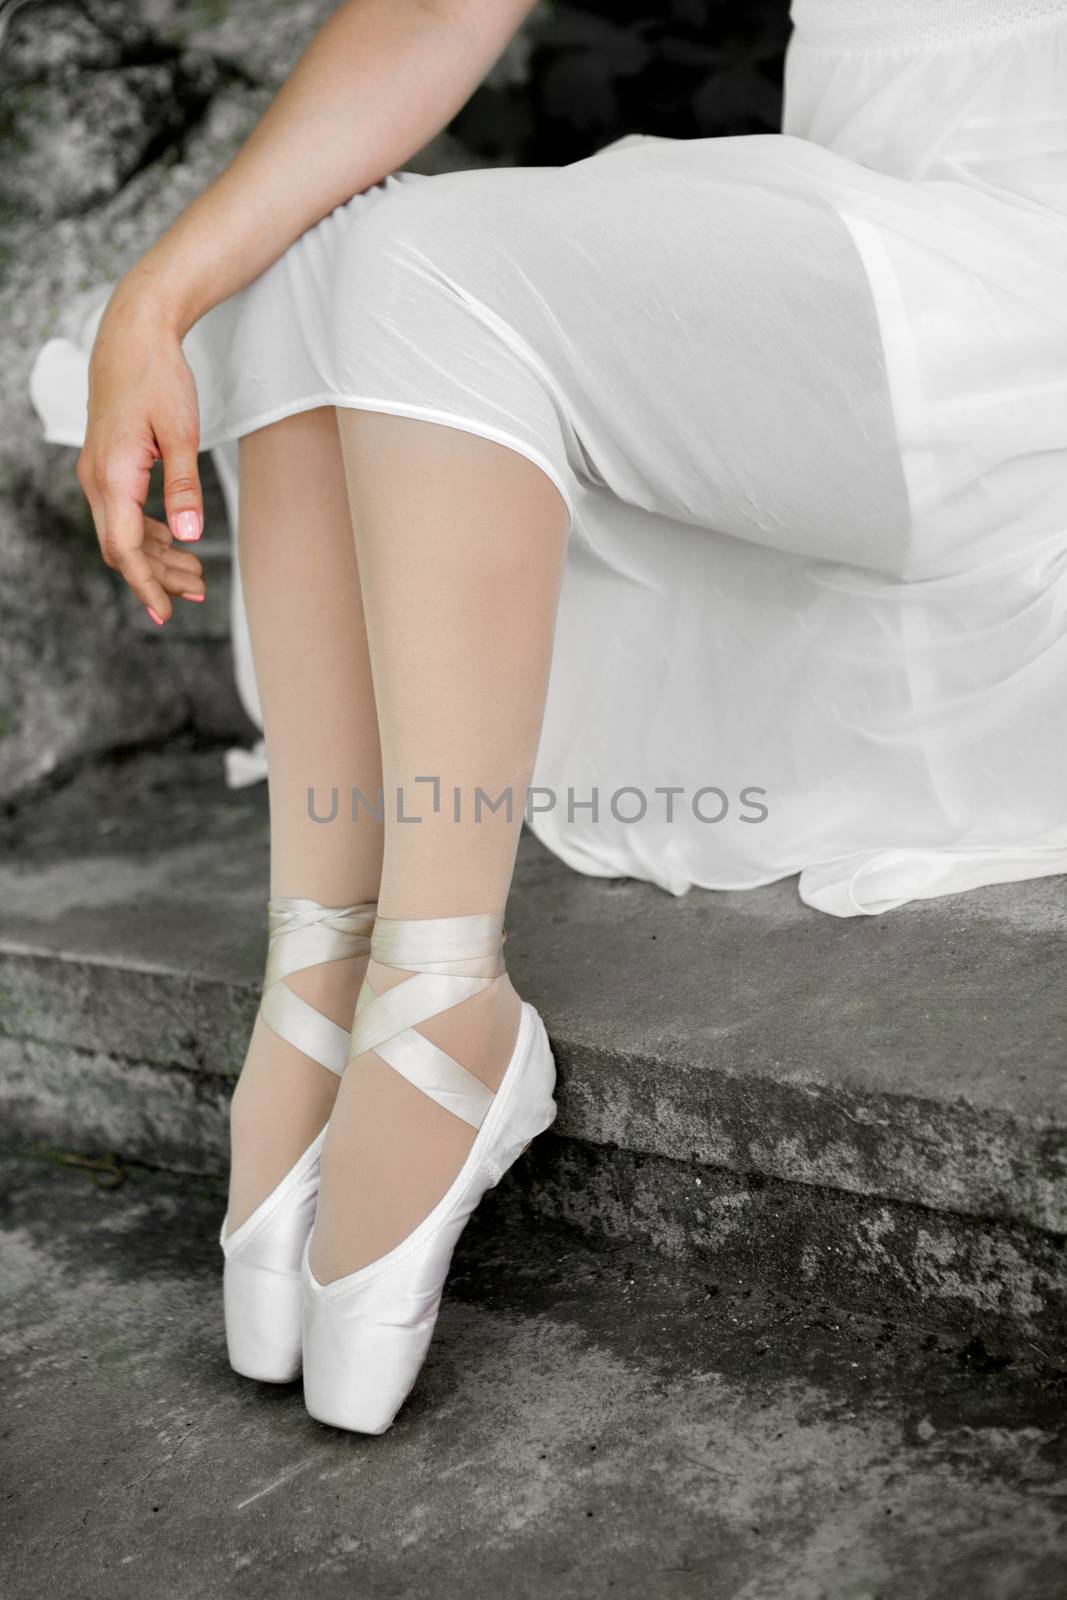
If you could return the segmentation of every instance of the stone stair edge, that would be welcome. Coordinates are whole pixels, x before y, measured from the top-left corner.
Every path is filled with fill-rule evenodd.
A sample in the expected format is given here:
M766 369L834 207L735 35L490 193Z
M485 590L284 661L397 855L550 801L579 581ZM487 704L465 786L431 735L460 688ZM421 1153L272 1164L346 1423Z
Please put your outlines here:
M562 1069L560 1134L641 1155L925 1206L939 1211L1012 1220L1052 1233L1067 1233L1067 1131L955 1099L922 1101L910 1093L851 1093L813 1081L791 1082L703 1062L693 1071L680 1062L667 1069L638 1051L622 1054L562 1035L547 1018ZM112 959L100 964L83 956L60 958L53 952L26 954L0 942L0 989L16 999L16 1013L0 1031L10 1043L76 1053L83 1062L104 1060L163 1078L186 1074L195 1092L226 1096L240 1066L256 996L256 985L229 977L183 972L153 963L137 970ZM166 1145L163 1110L159 1138ZM211 1027L202 1027L205 1004ZM610 1083L612 1095L597 1090Z
M859 1126L878 1127L878 1117L864 1117L863 1107L905 1106L920 1114L931 1109L1040 1133L1062 1134L1067 1158L1067 1115L1025 1113L1008 1107L979 1104L958 1093L953 1095L921 1094L908 1087L833 1084L813 1070L782 1075L763 1062L729 1063L710 1060L705 1044L700 1061L682 1059L676 1043L664 1050L601 1044L544 1013L556 1053L595 1066L607 1075L631 1066L648 1075L645 1088L656 1082L653 1073L713 1077L718 1081L763 1084L839 1109L841 1116ZM0 973L9 965L25 971L60 968L68 975L144 980L174 986L175 997L187 1003L194 994L226 996L242 1007L255 1005L259 990L256 981L230 973L199 970L190 963L138 958L116 953L68 952L30 941L7 938L0 932ZM236 1079L237 1067L211 1067L201 1058L198 1067L212 1076ZM165 1055L155 1058L155 1064L182 1066L182 1061ZM47 1039L48 1035L16 1030L16 1036Z

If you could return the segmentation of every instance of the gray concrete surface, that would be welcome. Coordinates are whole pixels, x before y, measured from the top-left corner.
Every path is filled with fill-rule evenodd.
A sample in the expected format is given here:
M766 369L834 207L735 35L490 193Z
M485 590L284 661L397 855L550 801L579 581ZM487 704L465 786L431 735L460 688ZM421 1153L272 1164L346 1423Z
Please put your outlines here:
M605 1235L722 1263L796 1293L827 1294L890 1318L906 1314L1004 1339L1015 1324L1047 1351L1067 1338L1063 1232L1067 1214L1064 962L1067 904L1063 879L1040 880L907 908L884 918L839 922L804 909L791 881L747 895L698 893L676 900L643 884L580 878L526 839L509 916L509 962L520 986L544 1011L560 1062L560 1119L526 1183L526 1209ZM208 1174L225 1168L226 1106L254 1010L262 952L267 847L263 791L225 792L218 752L172 751L99 766L0 822L0 1096L8 1144L32 1141Z
M953 1341L768 1295L625 1248L594 1250L565 1228L514 1228L494 1195L465 1234L429 1363L393 1430L378 1440L347 1436L309 1420L297 1387L272 1389L236 1378L224 1362L215 1238L223 1203L211 1183L129 1172L117 1188L111 1174L11 1159L2 1172L3 1407L0 1586L7 1600L230 1596L433 1600L610 1596L617 1600L1058 1600L1067 1587L1065 1380L1020 1361L993 1358L977 1340Z
M882 918L832 919L801 906L792 880L745 894L693 892L679 900L637 882L591 879L570 871L526 837L509 913L509 962L524 990L544 1010L566 1070L562 1132L659 1155L1067 1229L1067 879L1037 880L911 906ZM8 987L7 1034L233 1079L261 965L267 850L263 791L225 792L217 752L187 756L171 753L101 768L8 821L0 880L0 941Z

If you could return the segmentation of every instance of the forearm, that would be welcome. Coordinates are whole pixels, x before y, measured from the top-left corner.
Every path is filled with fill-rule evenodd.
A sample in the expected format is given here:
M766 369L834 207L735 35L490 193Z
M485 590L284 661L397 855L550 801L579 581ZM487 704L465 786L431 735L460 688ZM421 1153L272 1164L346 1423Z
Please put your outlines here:
M144 312L169 324L180 338L206 311L260 274L306 229L340 204L402 165L452 119L485 75L533 4L526 0L346 0L311 41L282 89L235 158L124 276L108 311Z

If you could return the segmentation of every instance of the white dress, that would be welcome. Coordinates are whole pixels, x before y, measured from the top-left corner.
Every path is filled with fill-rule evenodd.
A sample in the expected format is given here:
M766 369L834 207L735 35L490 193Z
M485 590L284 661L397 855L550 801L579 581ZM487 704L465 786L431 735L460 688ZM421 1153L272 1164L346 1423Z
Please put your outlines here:
M783 134L695 141L633 135L571 166L392 175L325 216L256 281L208 314L185 340L201 396L202 440L232 480L238 436L317 404L360 407L426 418L499 441L535 462L555 481L571 512L571 534L547 712L534 781L533 830L577 871L650 880L677 894L692 885L739 890L795 873L805 902L843 917L985 884L1067 871L1067 15L1064 0L793 0ZM50 439L80 442L91 317L74 339L50 341L38 355L32 389Z

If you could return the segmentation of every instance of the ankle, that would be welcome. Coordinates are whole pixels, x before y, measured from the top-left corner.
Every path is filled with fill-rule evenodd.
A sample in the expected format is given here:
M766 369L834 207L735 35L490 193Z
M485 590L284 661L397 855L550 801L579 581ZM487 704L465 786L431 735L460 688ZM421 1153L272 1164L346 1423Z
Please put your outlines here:
M368 956L360 955L338 961L326 962L291 973L286 980L287 987L303 1000L344 1028L351 1026L356 1000L368 968Z
M493 1090L499 1085L513 1052L517 1038L522 1003L506 971L488 988L419 1025L419 1033L461 1062L466 1069ZM372 960L367 967L367 983L374 994L382 994L411 978L412 973Z
M257 1024L249 1054L231 1100L229 1122L231 1160L227 1230L232 1234L272 1190L323 1129L334 1109L340 1078L299 1053Z

